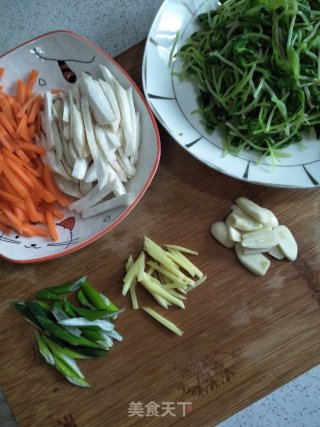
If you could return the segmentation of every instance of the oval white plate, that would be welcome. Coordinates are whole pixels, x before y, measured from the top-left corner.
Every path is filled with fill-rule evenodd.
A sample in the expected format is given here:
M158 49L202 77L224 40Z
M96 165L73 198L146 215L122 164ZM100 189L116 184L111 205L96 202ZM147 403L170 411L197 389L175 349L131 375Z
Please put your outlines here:
M125 88L132 86L135 104L141 115L142 134L139 157L136 167L137 173L127 184L127 189L131 196L132 204L83 220L79 215L64 209L64 219L56 222L59 235L59 242L54 242L44 237L25 238L14 232L9 235L5 235L0 231L0 256L11 261L24 263L42 261L62 256L85 246L97 239L113 228L130 213L146 191L153 178L158 166L160 157L160 139L156 122L151 111L138 87L128 75L110 56L81 36L68 31L55 31L40 36L21 45L0 57L0 66L4 66L6 70L1 82L8 93L15 93L15 83L17 79L25 79L33 67L39 72L39 77L35 87L36 92L41 93L51 89L67 89L73 86L71 82L83 72L88 72L95 78L100 77L99 70L99 64L105 64Z
M159 121L174 139L193 156L210 167L238 179L264 185L294 188L314 188L320 186L320 141L314 140L305 140L305 148L301 149L298 144L292 144L282 151L292 155L287 158L282 158L273 166L270 159L266 159L257 164L258 157L255 153L244 151L238 155L224 154L221 136L216 132L209 135L201 124L199 115L191 113L197 108L197 92L194 86L188 81L182 81L171 73L180 70L180 60L174 60L170 66L172 54L185 44L188 37L198 29L196 18L198 14L217 7L217 0L165 0L154 21L148 36L143 59L143 88L148 102Z

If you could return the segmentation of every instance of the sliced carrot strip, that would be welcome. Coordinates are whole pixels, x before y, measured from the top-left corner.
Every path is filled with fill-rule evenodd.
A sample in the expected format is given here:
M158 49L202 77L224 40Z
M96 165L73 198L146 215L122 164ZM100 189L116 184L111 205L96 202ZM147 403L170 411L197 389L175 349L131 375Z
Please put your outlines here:
M24 183L22 183L18 177L5 165L3 165L3 171L6 176L10 182L11 182L15 189L24 200L27 196L28 198L28 190L25 188Z
M15 124L13 127L12 122L9 121L5 114L1 111L0 114L0 122L2 125L10 135L12 138L13 136L14 138L16 125Z
M50 211L46 211L45 216L46 214L47 223L49 230L51 236L54 241L57 241L59 238L57 231L52 213Z
M32 143L22 142L19 145L20 148L25 151L30 151L41 155L45 153L47 151L42 147Z
M0 78L2 78L5 71L5 67L0 67Z
M38 77L39 73L34 68L30 73L28 77L28 79L26 85L27 97L29 97L31 95L33 87Z
M27 100L22 106L20 110L16 115L17 118L22 118L27 111L29 107L33 104L36 98L36 95L32 95Z
M17 80L16 91L16 98L18 102L20 105L21 106L25 104L27 96L26 91L26 86L25 84L21 79Z
M16 196L4 190L0 189L0 197L1 197L6 200L10 202L17 203L21 202L20 201L20 199Z
M8 119L10 121L13 123L16 123L15 117L14 117L12 109L10 104L7 98L7 96L2 96L0 99L0 107L1 109Z
M8 167L17 175L15 176L19 176L21 179L29 188L34 188L35 178L34 176L29 176L23 168L19 167L20 166L13 161L13 160L8 158L6 161L6 167Z
M65 207L69 204L69 200L62 194L55 184L53 180L51 171L47 165L44 165L43 174L44 183L51 193L55 194L56 197L61 206Z

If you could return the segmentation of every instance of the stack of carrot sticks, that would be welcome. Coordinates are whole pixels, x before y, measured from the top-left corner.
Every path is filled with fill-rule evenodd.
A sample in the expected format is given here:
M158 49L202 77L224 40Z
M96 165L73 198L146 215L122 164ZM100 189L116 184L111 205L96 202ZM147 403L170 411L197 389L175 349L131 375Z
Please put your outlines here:
M58 240L58 235L55 224L55 218L62 219L64 214L56 205L67 206L69 202L56 186L50 169L42 162L41 157L46 150L35 143L35 136L40 134L40 113L43 103L42 95L33 94L33 88L38 76L38 72L32 69L26 81L18 80L16 84L16 95L12 96L6 94L2 86L0 86L0 230L7 234L13 229L20 234L28 237L37 236L50 236L54 240ZM4 67L0 67L0 79L5 71Z

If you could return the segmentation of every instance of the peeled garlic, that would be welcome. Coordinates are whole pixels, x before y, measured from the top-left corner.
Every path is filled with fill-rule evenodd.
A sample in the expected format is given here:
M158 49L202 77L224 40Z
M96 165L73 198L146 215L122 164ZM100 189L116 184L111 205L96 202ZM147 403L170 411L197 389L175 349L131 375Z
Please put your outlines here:
M243 231L250 231L257 230L261 228L262 228L262 224L257 222L243 211L236 209L229 216L231 225L236 228Z
M224 223L222 221L212 224L211 229L212 235L223 245L229 248L235 247L235 250L238 260L253 273L259 275L264 275L270 266L270 261L262 253L266 252L275 258L280 260L286 258L292 262L296 259L298 251L297 244L292 234L288 228L279 224L277 217L269 209L261 207L245 197L239 197L230 208L232 212L228 215Z
M268 251L268 255L269 254L275 258L279 260L281 260L285 258L285 256L284 254L278 245L277 245Z
M266 211L266 210L250 200L244 197L241 197L235 200L236 204L244 211L254 219L260 223L267 223L269 219L269 215Z
M264 226L268 226L275 227L279 225L278 219L277 218L274 213L270 210L266 208L263 209L268 213L269 217L268 221L266 222Z
M238 259L248 270L257 275L264 275L270 267L270 261L265 256L260 253L256 254L245 254L244 249L241 243L236 243L235 247L235 251Z
M298 250L297 244L292 234L289 229L285 226L284 225L280 225L274 229L274 233L277 235L278 239L278 244L281 250L285 256L288 260L293 261L297 258Z
M235 242L240 242L242 239L240 231L233 227L230 222L230 215L226 218L225 222L229 239L233 240Z
M264 229L254 231L249 233L242 234L242 241L241 243L243 247L250 248L264 248L266 247L271 248L278 244L278 239L277 235L274 231L267 228L262 228Z
M228 248L230 248L234 247L235 243L234 241L230 239L228 234L226 225L223 221L219 221L212 224L211 228L211 232L212 236L224 246Z

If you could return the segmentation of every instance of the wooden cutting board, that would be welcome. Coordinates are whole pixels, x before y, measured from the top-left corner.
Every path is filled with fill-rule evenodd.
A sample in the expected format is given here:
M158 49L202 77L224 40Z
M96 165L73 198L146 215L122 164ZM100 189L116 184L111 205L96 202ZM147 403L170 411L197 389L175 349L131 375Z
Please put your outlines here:
M232 179L208 168L181 149L161 128L162 155L158 171L150 187L133 212L112 231L88 247L62 258L34 265L14 265L1 259L0 313L0 381L20 427L54 426L75 427L129 426L138 423L148 426L212 426L320 362L320 226L320 194L318 190L298 191L257 186ZM93 388L81 389L68 384L63 378L40 359L35 350L33 330L9 305L10 300L32 298L37 289L57 284L87 273L94 285L127 311L117 320L117 328L124 338L105 359L84 361L80 365ZM121 284L126 260L130 254L137 256L145 234L161 244L171 243L183 245L200 251L195 263L209 276L207 282L189 293L185 310L170 309L165 315L185 331L182 337L175 336L140 310L132 310L128 299L121 296ZM233 200L240 196L246 196L274 211L278 218L291 229L299 245L299 257L295 263L273 260L266 277L257 277L248 272L238 263L232 250L225 249L213 240L209 231L212 221L224 219ZM140 85L141 63L144 44L141 43L118 57L118 61ZM143 291L139 290L138 296L141 304L156 305Z

